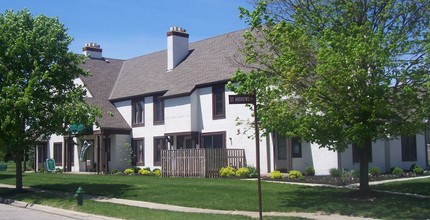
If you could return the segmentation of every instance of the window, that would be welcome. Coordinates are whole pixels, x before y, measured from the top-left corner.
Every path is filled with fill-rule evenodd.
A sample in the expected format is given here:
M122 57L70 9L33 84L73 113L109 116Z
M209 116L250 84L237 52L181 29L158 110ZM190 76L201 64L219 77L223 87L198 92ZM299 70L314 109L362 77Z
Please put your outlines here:
M137 166L144 166L144 139L133 139L133 164Z
M133 100L132 103L132 125L135 126L144 126L145 117L144 112L144 103L145 105L144 99L140 99L142 100Z
M417 155L416 136L414 135L410 136L401 136L402 157L402 161L416 161L417 159Z
M291 144L292 148L291 146L292 156L294 158L300 158L302 157L302 153L301 138L295 137L291 139Z
M164 101L161 96L155 96L153 97L154 109L154 125L160 124L164 124Z
M209 133L203 134L201 135L202 141L202 148L225 148L225 141L226 143L225 136L225 132L217 132L215 133Z
M225 117L225 97L224 99L225 93L225 86L223 85L219 85L217 86L213 86L212 89L212 101L213 115L213 119L224 119Z
M359 163L360 161L360 154L359 149L356 143L353 143L352 146L353 159L353 163ZM372 162L372 144L371 140L367 140L365 144L366 146L370 146L370 150L367 153L368 162Z
M154 137L154 165L157 166L161 166L161 150L166 150L167 148L167 142L165 137L164 136L162 137Z
M57 142L55 143L54 144L54 158L56 165L57 166L61 166L62 164L62 144L61 142Z
M287 147L286 143L287 143L285 138L278 135L277 138L277 159L280 160L286 160L287 158Z
M189 134L185 135L178 135L176 138L176 148L179 149L195 149L196 147L196 139L198 138L193 138L193 135Z

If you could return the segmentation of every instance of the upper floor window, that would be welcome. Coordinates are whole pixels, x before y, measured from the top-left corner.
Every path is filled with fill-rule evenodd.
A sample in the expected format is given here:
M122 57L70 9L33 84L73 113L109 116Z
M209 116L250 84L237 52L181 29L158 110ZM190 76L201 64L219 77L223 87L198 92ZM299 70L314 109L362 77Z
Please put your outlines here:
M155 96L153 97L154 109L154 124L164 124L164 101L161 96Z
M218 85L212 87L212 103L213 115L213 119L224 119L225 117L225 85Z
M132 125L135 126L142 126L144 125L145 117L144 106L145 104L144 99L139 99L141 100L133 100L132 103Z
M402 157L402 161L416 161L417 159L417 150L416 139L416 135L411 135L413 136L401 136L401 143Z

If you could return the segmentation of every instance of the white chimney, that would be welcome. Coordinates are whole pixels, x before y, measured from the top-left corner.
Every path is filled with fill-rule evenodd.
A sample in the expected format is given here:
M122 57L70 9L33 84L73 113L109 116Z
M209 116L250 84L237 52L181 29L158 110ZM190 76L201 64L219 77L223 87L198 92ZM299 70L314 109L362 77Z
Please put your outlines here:
M171 27L169 31L168 33L167 31L167 49L168 63L167 70L169 71L174 69L189 53L189 41L188 43L189 35L184 28L177 27Z
M83 48L83 54L86 56L88 56L93 59L102 59L102 50L98 44L96 43L87 43Z

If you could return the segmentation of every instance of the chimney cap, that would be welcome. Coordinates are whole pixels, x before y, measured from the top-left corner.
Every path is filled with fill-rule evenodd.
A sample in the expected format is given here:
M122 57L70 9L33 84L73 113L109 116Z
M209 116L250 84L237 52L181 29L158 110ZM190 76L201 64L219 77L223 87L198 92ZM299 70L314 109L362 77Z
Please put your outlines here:
M174 27L170 27L170 31L174 31L179 32L186 33L186 29L185 29L181 27L173 26Z
M96 43L90 42L91 43L87 43L86 42L85 47L100 48L100 45Z

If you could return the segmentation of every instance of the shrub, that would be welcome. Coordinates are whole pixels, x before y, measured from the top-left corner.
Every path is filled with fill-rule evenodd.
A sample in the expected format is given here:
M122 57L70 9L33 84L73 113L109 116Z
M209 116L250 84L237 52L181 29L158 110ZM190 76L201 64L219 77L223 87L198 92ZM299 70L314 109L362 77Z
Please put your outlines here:
M135 173L134 170L135 169L129 168L125 170L124 169L124 174L129 175L131 175Z
M120 171L117 169L113 169L111 173L114 174L116 174Z
M315 169L311 166L307 167L305 169L305 175L308 176L314 176L315 174Z
M153 172L146 170L148 169L142 169L138 171L138 174L143 175L151 175L152 173Z
M398 167L394 167L396 168L393 168L392 174L398 176L404 176L405 172L400 168Z
M359 178L360 176L360 170L358 169L356 170L352 170L351 173L352 171L352 176L355 178Z
M253 166L247 166L247 167L249 170L249 177L257 177L257 175L256 168Z
M271 171L270 178L273 179L283 179L284 175L280 172L282 171L276 170L272 172Z
M291 170L289 173L289 178L292 179L298 179L303 178L303 176L301 172L297 170Z
M376 176L379 176L381 173L381 169L378 167L372 167L371 169L370 167L369 174L374 177Z
M333 177L341 177L342 173L342 170L340 169L335 168L331 168L329 171L330 175Z
M249 177L250 173L250 170L246 167L241 167L243 168L239 168L236 172L236 176L243 177Z
M415 165L413 169L413 173L417 174L418 175L422 175L424 172L423 168L418 165Z
M154 175L159 177L160 175L161 177L161 170L157 168L152 171L152 172Z
M54 172L55 173L63 173L63 169L59 168L56 168Z
M142 168L145 170L150 171L152 170L148 167Z
M138 167L133 167L130 169L133 169L133 171L136 175L137 174L140 172L138 171L142 169Z
M220 169L219 173L221 176L222 177L226 177L235 176L235 174L236 170L232 167L228 166L226 167L224 167Z

